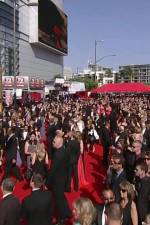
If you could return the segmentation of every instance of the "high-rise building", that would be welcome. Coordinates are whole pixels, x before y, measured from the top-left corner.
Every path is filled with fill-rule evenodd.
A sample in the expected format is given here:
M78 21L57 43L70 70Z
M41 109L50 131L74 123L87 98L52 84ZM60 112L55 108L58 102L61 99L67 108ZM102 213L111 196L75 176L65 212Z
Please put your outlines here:
M148 83L146 84L150 83L150 64L142 64L132 65L133 64L129 65L119 66L119 71L117 79L117 82L137 82Z
M67 50L68 46L67 41L67 17L63 9L63 0L0 0L0 66L2 69L2 75L8 76L19 75L21 76L38 77L48 80L52 79L56 75L58 74L63 75L63 56L67 54Z

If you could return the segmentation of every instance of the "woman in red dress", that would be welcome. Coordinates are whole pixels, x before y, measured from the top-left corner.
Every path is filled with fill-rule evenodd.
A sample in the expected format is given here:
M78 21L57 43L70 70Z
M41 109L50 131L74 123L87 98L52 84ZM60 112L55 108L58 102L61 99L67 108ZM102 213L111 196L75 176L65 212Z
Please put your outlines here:
M82 134L78 131L76 132L76 136L78 140L80 143L80 154L81 152L78 162L78 174L79 184L79 188L84 186L87 185L88 185L88 183L85 176L85 169L84 154L84 146L82 138Z

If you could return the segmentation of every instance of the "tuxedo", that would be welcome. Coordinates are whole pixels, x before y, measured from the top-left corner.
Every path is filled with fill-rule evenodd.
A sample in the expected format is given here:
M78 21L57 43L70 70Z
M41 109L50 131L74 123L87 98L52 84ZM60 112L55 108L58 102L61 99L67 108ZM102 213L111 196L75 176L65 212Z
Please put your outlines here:
M68 176L66 188L70 193L71 189L71 180L73 174L74 177L74 182L76 192L78 189L78 162L80 154L80 142L74 139L68 141L67 148L69 155L68 172Z
M27 221L27 225L51 225L52 211L53 206L51 193L47 191L43 191L39 189L38 190L32 191L32 193L23 200L22 205L22 217L26 219Z
M21 208L19 200L13 195L11 194L3 198L0 202L0 225L20 225L19 221L20 219L20 212Z
M17 160L17 154L18 144L16 136L13 134L9 136L6 142L6 151L5 149L6 157L6 162L4 171L4 175L3 179L8 177L10 175L11 171L15 177L19 180L23 179L22 178L20 174L18 167L17 169L16 163L11 162L14 160Z
M97 225L104 225L105 223L105 213L104 215L105 211L105 205L101 204L102 205L98 205L96 206L97 210Z
M64 194L65 190L66 182L68 174L68 162L69 158L68 153L64 147L62 146L61 148L56 150L54 154L50 171L47 179L46 184L47 187L51 187L52 189L58 210L59 215L59 219L63 219L71 216L71 212L66 198Z

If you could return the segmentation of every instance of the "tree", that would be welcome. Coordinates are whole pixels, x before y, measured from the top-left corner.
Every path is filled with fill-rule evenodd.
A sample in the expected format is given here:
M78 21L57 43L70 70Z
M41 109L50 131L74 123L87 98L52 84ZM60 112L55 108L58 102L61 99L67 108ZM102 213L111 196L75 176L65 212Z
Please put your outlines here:
M134 76L132 68L129 66L126 67L122 70L120 72L120 77L123 79L121 80L126 80L126 79L131 82L133 82Z
M125 68L126 74L128 75L130 82L133 82L133 71L131 67L129 66Z
M112 77L112 72L110 68L109 68L107 69L106 69L105 73L105 77L110 77L108 78Z
M98 82L95 81L90 78L86 78L76 77L78 78L74 78L69 81L83 82L85 85L86 90L90 90L94 88L98 87Z

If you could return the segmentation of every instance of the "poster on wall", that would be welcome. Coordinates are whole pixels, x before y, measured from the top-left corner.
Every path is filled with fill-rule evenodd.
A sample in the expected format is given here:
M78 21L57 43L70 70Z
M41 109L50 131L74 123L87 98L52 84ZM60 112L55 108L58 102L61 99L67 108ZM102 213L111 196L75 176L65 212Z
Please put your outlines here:
M29 79L27 76L17 76L16 79L16 88L24 89L28 89L28 85Z
M30 78L29 82L29 86L31 90L43 90L43 89L45 86L45 81L43 79L37 78Z
M6 88L10 89L13 89L14 85L14 77L12 76L3 76L2 79L2 84L4 89L8 89Z
M12 105L13 101L13 91L11 90L6 90L5 93L5 102L8 107L11 105Z
M39 0L38 3L38 36L39 42L40 42L49 46L65 54L67 54L68 50L68 45L67 22L67 15L60 9L50 0Z

